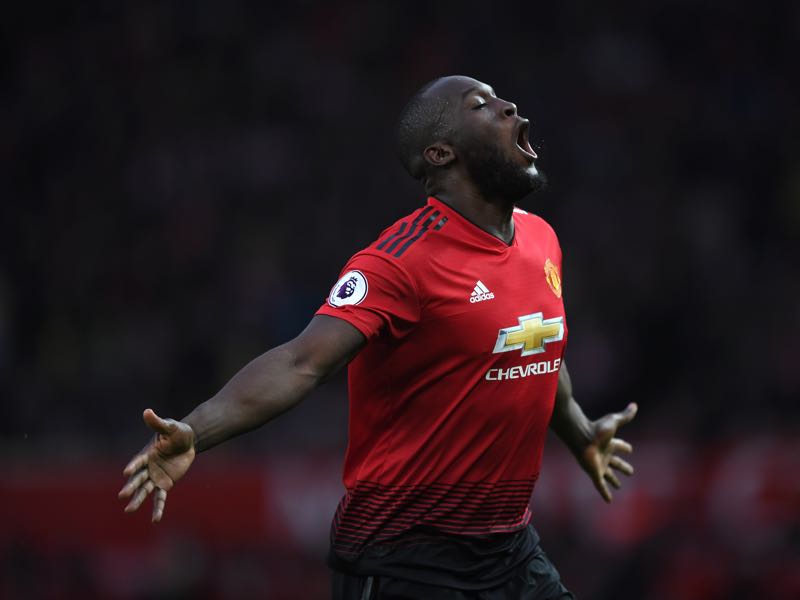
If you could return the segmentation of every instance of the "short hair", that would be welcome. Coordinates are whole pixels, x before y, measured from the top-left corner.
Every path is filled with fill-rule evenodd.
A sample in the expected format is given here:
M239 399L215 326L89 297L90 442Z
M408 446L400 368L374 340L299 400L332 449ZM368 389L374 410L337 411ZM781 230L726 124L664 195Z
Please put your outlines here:
M401 112L397 123L396 132L397 151L402 164L411 176L418 180L424 180L427 174L428 166L423 155L425 148L449 134L451 130L451 124L447 110L450 104L448 98L440 95L432 94L427 94L428 90L442 78L437 78L421 87L411 98Z

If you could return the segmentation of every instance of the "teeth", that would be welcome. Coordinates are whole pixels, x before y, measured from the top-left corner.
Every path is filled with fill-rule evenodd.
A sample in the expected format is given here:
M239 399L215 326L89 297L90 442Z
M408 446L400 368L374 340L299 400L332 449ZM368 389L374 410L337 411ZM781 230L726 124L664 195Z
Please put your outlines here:
M527 132L527 128L524 124L520 128L518 135L517 143L521 148L526 149L528 146Z
M523 124L520 128L518 133L517 144L520 149L526 154L534 158L537 156L529 142L527 134L528 132L528 124Z

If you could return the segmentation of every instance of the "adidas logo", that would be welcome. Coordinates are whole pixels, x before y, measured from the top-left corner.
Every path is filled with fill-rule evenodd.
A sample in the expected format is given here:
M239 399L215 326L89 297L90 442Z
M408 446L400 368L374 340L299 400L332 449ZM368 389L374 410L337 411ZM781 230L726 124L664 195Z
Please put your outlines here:
M470 303L475 303L484 301L494 299L494 294L479 280L478 280L472 293L470 299Z

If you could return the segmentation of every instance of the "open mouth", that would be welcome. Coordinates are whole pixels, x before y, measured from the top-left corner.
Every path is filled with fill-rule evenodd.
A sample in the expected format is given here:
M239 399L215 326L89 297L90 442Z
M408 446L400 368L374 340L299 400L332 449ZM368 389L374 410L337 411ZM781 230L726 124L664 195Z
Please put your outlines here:
M530 125L528 120L521 120L517 133L516 144L520 151L528 157L532 161L538 157L531 146L528 138L528 134Z

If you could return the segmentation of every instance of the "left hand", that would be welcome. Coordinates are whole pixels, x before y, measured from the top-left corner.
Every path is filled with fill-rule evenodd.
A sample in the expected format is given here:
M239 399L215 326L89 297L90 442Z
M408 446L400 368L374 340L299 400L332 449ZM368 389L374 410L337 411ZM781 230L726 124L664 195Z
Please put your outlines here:
M628 476L632 475L634 471L633 466L615 454L620 453L631 454L633 449L631 444L615 436L618 428L630 422L636 415L638 408L635 403L630 403L623 412L608 414L592 423L593 431L593 438L578 456L578 461L593 481L595 487L606 502L611 502L612 496L608 486L609 482L616 490L622 486L614 470L621 472Z

